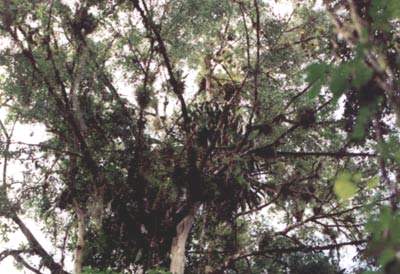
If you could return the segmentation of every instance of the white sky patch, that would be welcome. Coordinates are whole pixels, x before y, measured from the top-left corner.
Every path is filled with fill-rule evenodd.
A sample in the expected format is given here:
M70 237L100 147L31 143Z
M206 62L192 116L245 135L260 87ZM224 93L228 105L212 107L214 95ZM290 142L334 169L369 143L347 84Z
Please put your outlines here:
M269 4L270 4L273 9L274 14L275 14L281 17L284 17L291 14L293 11L295 7L294 6L293 1L286 0L282 0L274 1L268 0L270 1L265 1Z
M345 101L346 97L344 95L339 98L337 105L338 106L333 115L334 118L337 119L337 120L342 118L344 114L345 108Z

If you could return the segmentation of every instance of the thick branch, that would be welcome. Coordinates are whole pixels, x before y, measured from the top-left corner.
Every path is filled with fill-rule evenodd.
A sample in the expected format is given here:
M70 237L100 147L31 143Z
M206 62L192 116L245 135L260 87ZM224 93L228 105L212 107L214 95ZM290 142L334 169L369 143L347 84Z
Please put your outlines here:
M372 153L362 152L357 153L353 152L341 151L333 152L311 151L301 151L297 152L293 151L276 151L269 145L250 150L247 154L253 154L260 157L265 158L288 157L286 158L293 157L331 157L335 158L354 157L376 157L376 154Z
M357 241L352 241L332 244L319 246L300 246L285 248L272 248L248 253L244 251L242 251L228 257L220 268L214 271L215 274L220 273L225 269L229 267L235 262L239 260L249 258L247 257L264 256L271 253L276 254L281 254L297 252L316 252L335 249L345 246L352 245L361 245L367 242L367 240L355 240Z
M18 226L25 237L28 241L34 253L41 257L44 265L50 270L52 274L68 274L68 272L64 271L61 266L61 265L55 262L53 258L43 247L20 218L14 213L12 213L10 217Z
M189 119L186 104L183 97L183 84L175 76L173 66L168 54L163 38L161 37L160 30L151 19L147 16L145 12L140 6L138 0L131 0L136 10L137 9L141 16L144 24L146 28L154 34L159 47L159 52L164 60L165 65L170 79L169 80L174 92L178 99L180 103L186 131L187 133L189 130Z

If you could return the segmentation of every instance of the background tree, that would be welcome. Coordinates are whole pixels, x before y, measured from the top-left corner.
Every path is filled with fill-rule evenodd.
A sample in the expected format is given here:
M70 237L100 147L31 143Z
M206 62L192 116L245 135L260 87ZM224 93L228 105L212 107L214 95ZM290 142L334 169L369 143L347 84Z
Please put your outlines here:
M3 251L0 259L11 256L38 274L44 266L53 273L66 273L62 257L59 262L43 249L18 216L31 207L37 217L45 222L46 230L62 253L74 251L74 273L99 270L124 272L145 271L157 268L180 274L187 264L187 273L261 273L265 270L276 273L302 273L324 268L327 273L340 273L338 266L343 245L356 246L360 254L380 258L380 263L389 273L395 269L396 240L390 248L383 251L378 247L397 236L384 236L397 225L397 182L391 178L396 172L398 129L389 119L397 113L397 63L390 62L396 49L397 6L393 3L339 1L326 3L326 9L316 9L313 1L302 1L288 17L274 16L273 6L261 1L80 1L70 4L59 1L5 1L1 3L1 36L9 43L2 51L1 65L5 68L1 102L7 110L10 122L39 123L45 126L49 139L38 144L14 143L6 124L2 126L4 167L3 172L1 216L17 225L26 237L28 248ZM27 166L23 183L8 180L6 172L9 159L19 160ZM380 219L375 218L365 227L366 219L389 201L392 209ZM339 97L344 99L344 115L337 115ZM37 267L29 260L29 256L40 256L42 263ZM372 247L365 252L368 235L372 236Z

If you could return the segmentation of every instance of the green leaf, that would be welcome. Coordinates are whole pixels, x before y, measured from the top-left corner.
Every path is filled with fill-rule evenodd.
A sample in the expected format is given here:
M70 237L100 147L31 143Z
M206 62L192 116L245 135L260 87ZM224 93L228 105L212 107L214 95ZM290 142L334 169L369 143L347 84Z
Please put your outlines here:
M361 140L365 135L365 129L367 125L370 120L372 114L371 111L370 107L366 106L363 106L359 111L357 117L355 126L351 136L352 139L357 140Z
M306 81L310 83L314 82L319 79L324 78L326 73L327 73L329 66L325 63L314 63L310 65L306 68L307 74Z
M367 187L368 189L372 189L376 187L377 185L378 187L379 181L379 177L377 176L375 176L371 178L367 181Z
M388 263L395 258L396 254L396 252L391 248L386 248L382 253L380 257L379 258L379 263L383 266L384 266Z
M334 185L334 191L339 198L343 200L346 200L350 198L356 194L358 189L357 188L352 181L352 177L350 173L348 172L342 172L337 178Z
M257 137L259 133L256 131L252 131L254 132L251 132L248 139L252 141L253 140Z
M377 27L383 28L387 28L390 19L400 18L400 1L396 0L373 0L371 4L370 13L371 16L374 20L374 25Z
M400 240L400 229L398 229L400 226L400 220L398 216L393 219L395 220L392 220L392 225L393 229L391 231L391 236L393 240L395 245L399 244Z
M386 230L390 228L390 224L392 219L392 215L391 210L387 207L383 207L381 211L379 221L380 227L379 227L381 232L382 231Z
M345 92L349 85L349 81L348 79L351 72L349 67L348 64L342 64L333 71L329 87L334 96L335 101L336 100Z
M360 183L360 182L362 179L362 174L359 172L357 172L353 174L351 178L354 183Z
M306 75L307 73L306 80L307 82L312 85L308 93L308 99L313 99L318 95L321 90L321 88L324 83L327 74L329 70L329 66L325 63L316 63L309 65L306 69Z
M313 85L310 90L308 95L310 99L312 99L317 96L325 80L327 72L329 71L329 67L330 66L325 63L313 63L306 68L306 75L307 73L306 80L307 82Z
M354 63L353 70L353 76L352 83L355 87L359 88L368 82L371 78L373 74L373 70L365 64L363 60L362 61L361 59Z
M311 99L315 98L320 92L322 85L321 80L317 80L312 86L309 91L308 94L308 98Z

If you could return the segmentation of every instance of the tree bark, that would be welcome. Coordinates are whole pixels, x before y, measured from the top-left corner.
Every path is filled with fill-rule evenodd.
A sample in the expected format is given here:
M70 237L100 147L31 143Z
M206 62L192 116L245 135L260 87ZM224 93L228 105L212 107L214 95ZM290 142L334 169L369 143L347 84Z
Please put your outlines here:
M86 219L84 211L80 209L76 209L78 225L77 236L77 241L75 250L74 271L75 274L79 274L82 273L83 258L84 254L85 242L85 219Z
M176 235L172 241L170 255L171 260L170 267L170 272L173 274L184 274L185 262L185 252L186 242L191 229L194 222L194 212L191 213L184 217L179 223L176 228Z

